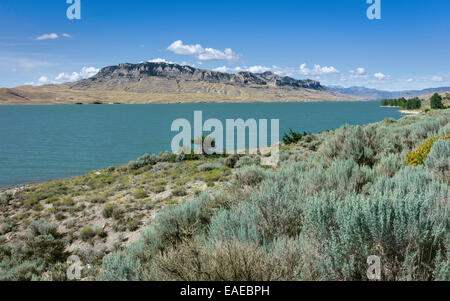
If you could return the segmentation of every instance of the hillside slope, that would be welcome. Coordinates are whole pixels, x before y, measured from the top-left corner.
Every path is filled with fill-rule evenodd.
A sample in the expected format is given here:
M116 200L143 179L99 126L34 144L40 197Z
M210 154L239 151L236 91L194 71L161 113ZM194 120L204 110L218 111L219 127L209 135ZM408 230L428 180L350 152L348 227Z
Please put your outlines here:
M269 72L257 74L248 72L231 74L193 68L193 67L162 63L144 63L140 64L123 64L103 68L98 74L90 78L71 83L35 87L27 86L0 89L0 104L60 104L101 102L102 103L167 103L190 102L271 102L296 101L341 101L358 99L323 87L319 82L312 80L299 80L288 77L282 77Z
M346 88L341 87L337 86L328 87L328 90L352 96L357 97L375 100L376 99L382 99L399 98L403 97L408 98L419 97L421 98L428 97L437 92L443 95L450 91L450 87L431 88L420 90L414 90L392 91L387 91L367 88L365 87L357 86Z
M299 280L366 280L368 255L383 256L382 280L449 280L449 195L450 191L449 162L450 141L436 138L450 135L450 110L433 110L414 116L408 116L398 120L389 119L362 127L346 125L336 130L305 136L297 144L281 146L279 166L275 169L265 165L264 156L247 155L241 156L183 157L165 152L155 156L144 156L127 165L95 171L80 177L53 181L0 191L0 280L67 280L67 256L78 255L84 268L82 276L84 280ZM423 166L408 166L405 162L408 152L422 149L428 144L430 151Z

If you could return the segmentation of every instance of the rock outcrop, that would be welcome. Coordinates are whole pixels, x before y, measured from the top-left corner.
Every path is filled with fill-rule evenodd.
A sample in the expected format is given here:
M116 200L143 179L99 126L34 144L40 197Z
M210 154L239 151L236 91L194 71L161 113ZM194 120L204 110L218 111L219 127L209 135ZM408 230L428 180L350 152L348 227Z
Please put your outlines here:
M159 63L153 63L152 62L137 64L121 64L114 66L105 67L97 75L74 83L70 86L75 89L96 89L107 86L108 90L113 89L124 89L128 91L134 91L126 88L129 84L136 83L154 78L173 80L201 82L232 85L243 87L244 86L258 86L300 88L319 90L325 89L319 82L312 80L299 80L289 77L283 77L270 72L259 73L241 72L235 74L231 74L208 70L199 69L188 66L182 66L177 64Z

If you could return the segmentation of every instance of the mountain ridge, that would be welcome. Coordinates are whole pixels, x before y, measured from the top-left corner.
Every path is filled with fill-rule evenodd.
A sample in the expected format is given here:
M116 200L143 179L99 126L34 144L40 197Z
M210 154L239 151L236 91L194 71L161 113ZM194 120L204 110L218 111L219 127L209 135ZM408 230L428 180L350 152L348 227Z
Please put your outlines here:
M126 63L104 67L95 75L89 78L67 83L38 86L21 86L13 88L0 88L0 105L27 104L63 104L86 103L123 103L138 104L142 103L225 102L303 102L373 100L387 98L412 97L426 97L435 92L450 92L450 87L431 88L420 90L386 91L357 86L346 88L339 86L324 86L320 82L309 79L295 79L291 77L278 75L271 72L257 73L245 72L227 73L211 70L195 68L190 66L163 62L147 62L135 64Z
M326 90L319 82L310 79L300 80L285 76L283 77L275 74L269 71L262 73L240 72L233 74L204 69L200 69L185 65L181 65L173 63L162 63L148 62L136 64L126 63L102 68L97 74L89 78L74 83L71 87L83 89L98 82L102 82L112 80L125 80L132 81L141 80L150 77L157 77L171 79L180 79L190 81L205 81L211 83L218 83L243 86L252 85L275 87L305 88L319 90Z
M425 97L432 93L439 92L445 92L450 91L450 87L446 87L428 88L420 90L411 90L391 91L381 90L363 87L364 86L354 86L346 88L339 86L327 86L329 90L357 97L362 97L373 100L378 99L389 98L412 97Z
M362 100L357 98L327 89L318 82L310 79L300 80L285 76L280 76L270 72L259 73L243 72L231 74L168 63L148 63L132 64L128 63L110 66L102 68L99 73L87 79L61 84L38 86L22 86L14 88L0 88L0 105L23 104L57 104L114 103L139 104L150 103L248 102L305 102Z

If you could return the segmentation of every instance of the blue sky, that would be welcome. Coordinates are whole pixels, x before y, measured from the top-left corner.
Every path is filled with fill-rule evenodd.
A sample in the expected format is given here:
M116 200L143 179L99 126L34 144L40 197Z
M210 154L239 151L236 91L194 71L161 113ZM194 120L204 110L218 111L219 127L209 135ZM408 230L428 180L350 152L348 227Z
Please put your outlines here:
M233 1L135 1L81 0L81 20L69 20L66 16L67 0L0 0L0 87L10 87L19 85L61 82L78 79L92 75L101 67L127 62L135 63L157 59L192 65L201 68L234 72L242 70L259 71L271 70L277 73L294 77L316 79L325 84L346 86L359 85L387 90L418 89L450 85L450 0L381 0L382 20L369 20L365 14L369 4L362 0Z

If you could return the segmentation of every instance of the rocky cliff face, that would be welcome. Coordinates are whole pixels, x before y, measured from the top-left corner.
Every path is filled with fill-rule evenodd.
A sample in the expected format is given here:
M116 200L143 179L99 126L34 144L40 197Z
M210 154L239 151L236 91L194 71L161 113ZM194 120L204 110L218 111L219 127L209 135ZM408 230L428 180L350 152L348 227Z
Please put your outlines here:
M281 77L271 72L259 73L243 72L232 74L194 68L189 66L182 66L177 64L157 63L143 63L139 64L121 64L114 66L105 67L96 75L90 78L73 83L71 87L75 89L97 89L101 86L109 85L109 89L118 88L122 88L126 90L126 86L143 81L146 82L152 78L166 79L170 80L200 82L218 84L224 84L238 86L260 86L275 87L304 88L318 90L322 90L326 89L318 82L313 80L299 80L288 77Z

